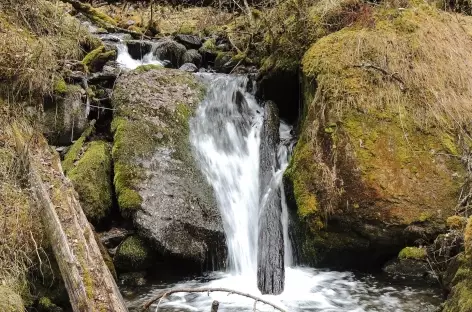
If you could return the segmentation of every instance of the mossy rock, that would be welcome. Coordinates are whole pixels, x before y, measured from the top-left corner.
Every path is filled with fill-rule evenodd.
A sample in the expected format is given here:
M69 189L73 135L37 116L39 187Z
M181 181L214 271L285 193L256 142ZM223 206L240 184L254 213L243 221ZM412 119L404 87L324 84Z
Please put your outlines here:
M447 218L446 222L448 227L453 230L459 230L464 228L467 223L467 219L464 217L455 215Z
M317 237L321 232L330 233L340 231L354 237L359 233L349 232L360 227L370 243L366 251L379 244L388 253L400 251L398 239L413 243L418 237L432 241L436 235L445 230L445 219L454 214L454 208L467 174L459 158L466 144L456 123L467 127L466 116L472 113L472 107L465 104L472 99L472 91L465 94L456 91L461 87L448 84L451 75L471 75L463 69L458 58L447 70L449 74L436 78L430 63L442 65L442 59L448 55L453 44L436 47L428 31L433 24L439 30L433 36L450 37L450 24L461 27L449 16L426 5L401 11L387 9L381 6L372 10L373 26L366 27L357 25L340 30L317 41L304 55L302 63L303 85L303 108L299 139L290 164L285 174L297 207L298 219L309 233L301 237ZM433 84L440 89L440 105L429 105L433 96L429 91ZM399 79L390 79L377 67L398 74ZM396 47L388 52L388 65L385 61L386 40ZM423 228L415 234L405 230L410 226ZM399 235L395 241L385 240L394 233ZM405 58L405 55L423 55L419 57ZM464 36L464 44L468 46L469 42ZM453 102L450 97L461 99ZM462 114L454 114L459 109Z
M91 223L98 224L108 216L112 205L111 156L111 147L109 143L102 141L93 141L86 145L80 156L71 169L67 171L67 175L70 179L79 195L79 199L85 214Z
M452 288L447 300L444 304L442 312L465 312L472 311L472 234L472 216L468 220L464 235L464 239L465 251L457 257L458 261L458 268L451 283Z
M38 302L37 307L38 312L63 312L63 309L58 306L51 301L52 300L47 297L41 297Z
M221 253L224 239L220 216L213 197L213 192L201 173L193 156L189 138L190 130L190 120L204 94L204 86L191 73L165 69L135 70L124 74L117 80L112 101L115 111L112 127L114 142L112 152L115 168L114 183L121 214L126 218L132 219L140 236L152 242L156 249L169 256L175 256L198 263L205 263L208 252Z
M96 72L101 71L103 67L107 62L116 58L117 54L116 50L111 50L107 51L105 46L100 46L87 54L81 62L85 65L89 72Z
M417 247L405 247L405 248L401 250L397 257L400 259L406 259L421 260L425 260L426 258L426 249Z
M121 272L140 271L145 270L149 268L153 265L153 253L151 249L148 248L149 244L137 236L130 236L120 245L114 258L114 263L116 268Z
M17 294L9 288L5 286L0 285L0 311L17 312L21 312L25 311L25 309L21 296Z
M53 96L44 102L44 112L42 122L44 127L43 132L51 145L68 145L79 137L85 129L87 125L86 107L84 97L85 91L79 85L66 84L64 80L60 77L55 83Z

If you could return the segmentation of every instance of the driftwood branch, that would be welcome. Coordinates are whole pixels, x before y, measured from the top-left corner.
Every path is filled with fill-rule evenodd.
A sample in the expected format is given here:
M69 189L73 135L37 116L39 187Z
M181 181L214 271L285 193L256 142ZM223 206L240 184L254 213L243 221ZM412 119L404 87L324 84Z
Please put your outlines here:
M378 66L374 64L366 62L362 62L361 64L353 65L353 67L357 68L372 69L376 70L380 72L384 75L396 81L400 84L400 87L401 91L406 91L407 89L406 85L402 78L399 76L397 72L393 73L391 73L385 69Z
M145 304L142 309L141 312L147 311L151 305L157 301L161 302L165 298L175 293L199 293L222 292L227 292L229 296L230 294L234 294L246 297L255 300L256 303L260 302L273 307L275 309L282 312L287 312L286 310L270 302L263 299L250 294L226 288L202 288L190 289L183 288L179 289L173 289L163 292L156 296Z

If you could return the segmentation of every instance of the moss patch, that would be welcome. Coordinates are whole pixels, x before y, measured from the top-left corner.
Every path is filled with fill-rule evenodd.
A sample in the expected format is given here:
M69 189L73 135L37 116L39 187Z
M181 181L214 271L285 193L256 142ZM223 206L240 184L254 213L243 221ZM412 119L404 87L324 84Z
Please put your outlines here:
M399 260L400 259L405 259L424 260L426 257L426 251L424 248L412 247L406 247L402 249L398 255Z
M152 258L152 252L148 247L149 245L137 236L131 236L124 241L120 246L114 258L115 265L118 270L123 271L137 271L144 270L150 267Z
M85 143L88 139L94 132L95 131L94 124L93 122L83 133L79 139L74 143L66 154L62 163L62 166L65 173L66 173L73 168L74 164L78 159L83 148Z
M17 312L21 312L25 311L21 297L10 289L4 286L0 285L0 310L2 311Z
M165 68L161 65L155 64L147 64L149 65L144 65L138 66L135 70L135 72L140 73L155 69L160 69Z
M82 62L90 72L96 72L101 70L107 61L108 61L115 58L117 54L115 50L106 51L105 47L104 46L100 46L92 51L86 55L82 61Z
M108 216L110 210L112 205L111 165L111 147L107 142L101 141L94 141L87 145L85 150L79 160L75 163L73 168L69 170L67 175L71 180L78 194L83 209L89 221L96 224Z

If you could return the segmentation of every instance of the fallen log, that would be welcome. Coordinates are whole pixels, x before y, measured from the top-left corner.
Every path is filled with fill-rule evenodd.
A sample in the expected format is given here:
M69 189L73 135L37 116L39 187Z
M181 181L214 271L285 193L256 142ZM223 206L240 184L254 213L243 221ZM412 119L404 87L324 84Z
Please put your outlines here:
M67 290L72 308L74 312L102 311L127 312L126 307L116 284L102 257L91 226L87 220L70 181L63 175L60 160L57 154L53 153L42 135L36 135L26 127L16 124L9 129L9 133L15 138L17 152L28 171L28 181L37 199L45 232L49 240Z
M266 300L250 294L226 288L200 288L190 289L183 288L179 289L172 289L161 293L156 296L145 304L140 312L144 312L148 310L152 304L158 301L158 304L155 311L157 311L162 300L174 293L180 293L184 292L189 293L199 293L222 292L227 292L229 295L234 294L246 297L254 300L254 307L258 301L259 302L273 307L273 308L282 312L287 312L284 309ZM216 310L218 307L216 305Z

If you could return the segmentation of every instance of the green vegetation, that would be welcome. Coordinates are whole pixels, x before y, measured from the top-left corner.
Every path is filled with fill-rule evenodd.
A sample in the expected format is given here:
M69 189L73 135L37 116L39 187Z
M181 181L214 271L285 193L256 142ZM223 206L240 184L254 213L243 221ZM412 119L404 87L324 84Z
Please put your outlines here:
M105 47L104 46L100 46L92 51L86 55L82 61L82 62L90 72L96 72L101 70L107 61L108 61L116 57L116 51L114 50L106 51Z
M159 69L165 68L161 65L155 64L147 64L149 65L143 65L139 66L135 69L135 73L136 72L140 73L145 72L150 70Z
M93 141L87 145L85 150L79 159L67 173L73 184L75 189L78 193L82 207L89 221L96 224L108 216L110 210L112 205L111 158L111 147L107 142L101 141Z
M67 153L64 158L62 165L64 172L66 173L74 167L74 163L78 160L80 155L82 152L85 143L88 139L94 132L95 130L94 125L94 121L83 133L79 139L72 145Z
M420 260L424 260L426 257L426 249L417 247L405 247L399 252L398 257L400 259L407 259Z
M452 289L447 301L445 302L442 312L466 312L472 310L472 217L469 217L464 234L464 239L465 251L458 257L460 265L456 273L452 282Z
M456 230L462 230L465 226L467 222L467 218L456 215L453 215L455 216L448 217L446 221L447 226L451 229Z
M135 271L147 269L152 263L152 252L149 248L147 243L137 236L131 236L126 239L120 246L114 259L115 264L118 270L123 271Z

